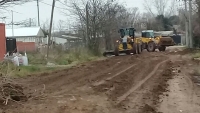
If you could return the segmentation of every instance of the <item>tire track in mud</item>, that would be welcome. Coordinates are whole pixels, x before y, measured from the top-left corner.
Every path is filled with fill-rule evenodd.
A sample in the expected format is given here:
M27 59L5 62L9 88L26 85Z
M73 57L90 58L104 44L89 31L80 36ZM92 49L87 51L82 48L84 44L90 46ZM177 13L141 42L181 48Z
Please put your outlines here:
M92 81L99 80L99 78L102 78L110 76L111 75L107 73L111 72L116 73L120 70L123 70L120 68L124 68L124 64L126 66L128 63L130 66L129 62L126 61L116 65L115 63L115 67L111 67L107 69L106 68L103 72L90 74L88 76L84 76L81 78L76 78L78 79L73 81L75 82L72 83L62 84L61 89L63 85L63 89L65 87L67 87L67 89L64 89L58 92L54 93L54 95L60 95L71 90L74 90L74 88L77 88L85 85L88 84L92 83ZM132 59L130 58L126 60ZM108 74L105 74L106 73Z
M27 80L27 78L22 81L23 82L26 84L28 84L27 92L30 92L31 89L37 89L37 91L38 93L43 90L42 88L44 84L46 88L45 91L45 93L51 94L52 92L53 96L55 91L55 94L61 94L69 91L73 89L74 88L87 84L92 82L106 77L107 76L111 76L107 73L113 73L117 72L126 66L138 61L138 60L137 56L133 56L129 55L131 56L122 56L110 58L104 60L91 62L86 64L82 64L71 68L58 71L50 73L43 73L42 75L38 76L30 76ZM35 92L31 92L34 94L35 96Z
M167 61L166 62L166 63L161 64L155 74L151 77L143 84L126 98L125 100L118 104L118 107L124 108L122 110L126 109L125 112L126 113L132 112L135 113L160 113L162 112L158 112L157 109L156 109L160 102L160 96L166 96L168 95L163 95L163 93L169 91L167 90L168 84L168 80L173 78L174 74L173 73L173 67L172 69L173 64Z
M139 111L139 113L149 112L156 113L162 113L157 111L157 108L160 104L162 96L169 96L163 93L168 92L168 85L169 87L168 81L174 77L175 75L174 71L176 66L175 66L173 62L171 62L171 59L164 64L163 65L160 70L161 70L161 72L155 75L151 78L150 79L144 86L149 86L149 88L148 88L150 92L148 92L142 96L145 96L149 98L144 99L143 105Z
M34 75L27 78L24 78L20 81L28 86L27 91L28 92L35 94L35 90L34 90L30 92L31 89L37 89L37 92L40 92L40 90L43 90L43 85L45 85L45 92L48 93L58 92L64 90L62 91L66 91L68 88L70 91L70 86L72 86L74 84L79 84L80 79L82 80L85 78L89 78L90 76L102 71L99 70L103 70L110 69L117 67L118 67L119 64L115 64L114 67L110 66L114 63L112 62L116 62L120 61L121 58L119 57L114 57L116 58L104 59L106 60L97 61L86 63L84 63L74 67L50 73L44 73L40 75L34 76ZM125 56L125 58L130 58L126 56ZM69 89L68 87L69 85ZM98 68L99 67L101 68Z
M120 58L118 57L116 58L112 58L99 61L95 61L90 63L84 63L77 66L74 66L70 68L62 70L57 71L50 73L43 73L39 75L35 76L37 75L30 76L29 78L23 78L27 81L32 81L33 79L37 80L37 84L42 84L52 82L58 81L62 81L62 80L65 76L67 80L68 78L66 77L70 77L83 76L83 75L86 71L86 74L85 75L91 72L91 71L98 70L99 72L99 68L97 67L101 67L102 69L103 70L107 68L107 67L110 68L114 68L110 66L115 61L120 61ZM117 63L115 66L114 64L114 67L118 65ZM81 72L83 73L78 73ZM39 79L37 78L40 77ZM35 83L34 85L36 85ZM73 76L74 75L76 76Z
M115 77L116 77L121 74L125 72L126 71L127 71L137 65L135 64L132 65L127 68L126 68L119 72L110 77L106 78L108 79L102 80L93 84L93 86L98 86L105 83L105 82L110 80L114 78Z
M147 60L143 61L139 61L136 65L122 73L116 76L117 75L112 75L115 77L109 77L106 79L110 79L109 81L101 82L101 84L95 87L94 85L93 88L96 92L106 92L111 100L114 101L116 101L118 97L119 97L125 94L123 93L126 92L130 90L133 86L133 85L137 85L140 80L141 80L152 71L154 67L153 66L162 61L166 58L164 57L159 58L155 59L153 56L151 59L151 57Z
M142 80L137 84L134 86L127 92L123 95L117 99L117 104L121 103L123 100L124 100L132 93L140 87L143 85L141 84L143 84L150 78L154 75L160 66L161 65L167 62L169 59L166 60L161 62L157 64L153 70L152 70L150 74L149 74Z

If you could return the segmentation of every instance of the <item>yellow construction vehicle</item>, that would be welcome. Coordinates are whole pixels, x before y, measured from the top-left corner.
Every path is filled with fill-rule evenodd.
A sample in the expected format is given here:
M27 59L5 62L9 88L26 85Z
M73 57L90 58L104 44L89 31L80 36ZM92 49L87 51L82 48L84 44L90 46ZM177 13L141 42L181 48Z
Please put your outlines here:
M142 42L141 38L135 38L135 29L133 28L121 28L123 29L119 29L120 36L119 40L116 40L115 49L111 51L107 51L103 53L104 56L108 55L108 54L117 56L121 53L126 53L128 55L132 53L135 54L139 54L141 53L143 48L142 47Z
M143 49L147 49L148 52L153 52L156 50L154 49L159 49L159 51L165 51L167 46L171 46L175 45L174 41L171 37L167 36L163 36L159 35L156 36L153 30L146 30L142 31L142 37L140 37L142 41L143 44L142 45Z

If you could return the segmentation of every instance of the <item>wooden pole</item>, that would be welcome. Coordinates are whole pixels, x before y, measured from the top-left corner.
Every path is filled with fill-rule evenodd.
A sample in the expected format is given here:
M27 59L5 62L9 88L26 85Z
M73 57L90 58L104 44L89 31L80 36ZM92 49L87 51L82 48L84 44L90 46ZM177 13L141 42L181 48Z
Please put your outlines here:
M48 34L48 39L47 52L47 60L48 62L49 52L49 47L51 38L51 34L53 21L53 17L55 4L55 0L53 0L52 6L51 17L50 26Z

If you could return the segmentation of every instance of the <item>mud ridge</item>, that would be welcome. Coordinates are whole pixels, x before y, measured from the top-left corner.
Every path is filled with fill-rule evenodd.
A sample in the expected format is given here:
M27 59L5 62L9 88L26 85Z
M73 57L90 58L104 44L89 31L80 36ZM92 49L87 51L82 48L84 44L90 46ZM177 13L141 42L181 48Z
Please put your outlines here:
M150 91L152 96L152 102L151 102L152 104L151 105L147 104L145 104L145 105L141 107L141 111L138 113L160 113L162 112L157 112L157 109L156 109L158 105L159 105L162 100L161 99L162 96L167 96L169 95L164 95L164 92L168 92L168 85L169 87L168 81L173 78L175 74L173 72L174 68L173 67L173 63L170 61L167 62L167 67L164 71L163 69L162 75L157 78L158 79L156 84L152 90Z

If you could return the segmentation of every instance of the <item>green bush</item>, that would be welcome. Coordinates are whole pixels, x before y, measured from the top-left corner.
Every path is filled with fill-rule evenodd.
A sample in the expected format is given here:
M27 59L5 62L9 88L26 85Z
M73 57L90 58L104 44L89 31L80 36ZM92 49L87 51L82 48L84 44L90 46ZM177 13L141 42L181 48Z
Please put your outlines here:
M37 72L38 70L38 72L42 69L38 66L20 66L19 68L23 70L25 70L29 72Z

